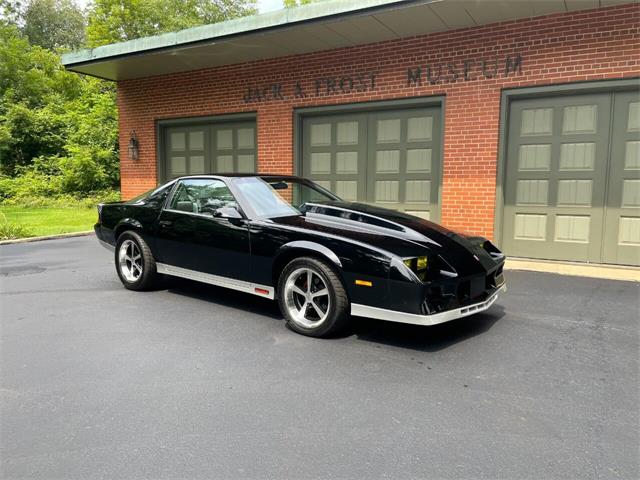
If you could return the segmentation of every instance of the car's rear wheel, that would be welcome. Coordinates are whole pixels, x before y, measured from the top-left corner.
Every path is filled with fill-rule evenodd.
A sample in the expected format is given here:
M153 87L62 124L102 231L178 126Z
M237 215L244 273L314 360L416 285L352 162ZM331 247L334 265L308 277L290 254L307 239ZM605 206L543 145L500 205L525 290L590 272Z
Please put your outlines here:
M325 337L335 334L345 327L349 318L349 301L342 282L334 270L325 262L309 257L302 257L292 261L284 268L279 280L278 297L280 308L289 328L301 334L317 337Z
M147 244L144 240L138 233L131 231L126 231L119 236L116 246L115 253L115 264L118 275L122 283L127 289L139 291L151 289L157 284L159 274L157 273L155 261Z

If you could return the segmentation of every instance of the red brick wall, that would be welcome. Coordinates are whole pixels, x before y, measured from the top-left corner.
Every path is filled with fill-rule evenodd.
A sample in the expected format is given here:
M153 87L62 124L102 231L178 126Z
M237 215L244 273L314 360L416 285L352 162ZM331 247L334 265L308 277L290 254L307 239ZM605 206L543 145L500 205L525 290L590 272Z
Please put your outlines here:
M628 5L546 16L368 45L176 74L124 81L118 85L118 101L120 112L121 171L123 197L128 198L156 185L156 120L161 119L257 111L259 171L264 172L291 173L293 169L293 109L297 107L446 94L442 189L442 223L456 229L492 237L493 231L501 89L508 88L640 76L640 5ZM480 75L477 63L469 80L444 81L434 86L424 81L421 86L407 86L407 67L455 63L460 74L463 60L497 57L502 65L499 73L489 80ZM339 76L376 71L376 90L315 97L314 79L330 76ZM287 99L246 104L243 99L248 87L265 85L280 82ZM141 146L139 162L132 162L126 154L131 129L136 129ZM504 58L522 54L522 72L504 76ZM295 81L299 81L308 94L306 99L293 99Z

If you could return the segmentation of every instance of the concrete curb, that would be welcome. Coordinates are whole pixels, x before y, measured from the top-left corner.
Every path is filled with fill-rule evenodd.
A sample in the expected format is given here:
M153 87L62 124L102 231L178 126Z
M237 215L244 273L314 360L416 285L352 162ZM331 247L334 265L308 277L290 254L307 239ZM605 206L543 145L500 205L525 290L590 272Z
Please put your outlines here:
M41 241L55 239L76 237L92 235L94 232L92 229L91 231L87 231L66 233L46 236L32 237L23 238L19 239L6 240L0 241L0 245L36 242Z
M640 282L640 268L636 267L612 265L600 264L596 265L567 262L560 262L512 258L508 258L505 267L508 270L519 270L558 274L563 275L595 278L626 281Z

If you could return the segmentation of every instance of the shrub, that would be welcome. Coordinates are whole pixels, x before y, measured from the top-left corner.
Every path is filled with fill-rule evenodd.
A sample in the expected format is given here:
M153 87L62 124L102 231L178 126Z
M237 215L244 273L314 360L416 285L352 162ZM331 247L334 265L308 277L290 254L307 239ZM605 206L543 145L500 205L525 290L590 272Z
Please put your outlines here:
M92 151L86 147L74 146L70 156L66 157L60 158L58 164L61 171L61 182L62 192L68 193L71 192L86 193L105 188L108 184L108 177L100 163L95 157L99 156L98 152Z
M10 199L14 199L18 200L24 197L33 197L40 196L44 197L56 195L61 192L61 186L60 177L52 175L43 174L30 169L21 175L16 177L0 177L0 203Z
M120 191L107 189L101 191L93 192L87 195L79 197L74 194L60 194L48 196L38 195L24 195L8 198L0 201L0 205L9 206L15 206L27 208L39 208L43 207L62 208L94 208L99 203L120 201Z

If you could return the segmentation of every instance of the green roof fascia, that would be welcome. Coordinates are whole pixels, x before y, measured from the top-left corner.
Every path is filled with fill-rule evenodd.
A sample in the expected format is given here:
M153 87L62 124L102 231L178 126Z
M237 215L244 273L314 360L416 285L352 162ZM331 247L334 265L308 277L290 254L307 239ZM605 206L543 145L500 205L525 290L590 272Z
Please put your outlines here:
M367 10L400 4L415 3L407 0L327 0L298 7L233 19L226 21L148 37L67 53L62 55L62 64L67 67L103 61L117 57L166 49L177 48L199 43L212 42L218 39L280 28L293 26L297 24L320 20L331 17L355 13Z

